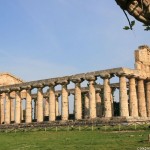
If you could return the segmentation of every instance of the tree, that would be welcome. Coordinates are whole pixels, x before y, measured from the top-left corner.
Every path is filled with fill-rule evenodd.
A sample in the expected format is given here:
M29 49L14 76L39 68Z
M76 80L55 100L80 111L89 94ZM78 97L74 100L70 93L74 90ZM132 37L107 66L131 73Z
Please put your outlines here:
M134 24L134 22L131 23L126 13L127 12L131 15L137 20L145 24L143 25L146 26L146 30L150 30L150 0L115 0L116 2L121 8L124 12L128 20L129 24L129 27L132 31L132 27Z

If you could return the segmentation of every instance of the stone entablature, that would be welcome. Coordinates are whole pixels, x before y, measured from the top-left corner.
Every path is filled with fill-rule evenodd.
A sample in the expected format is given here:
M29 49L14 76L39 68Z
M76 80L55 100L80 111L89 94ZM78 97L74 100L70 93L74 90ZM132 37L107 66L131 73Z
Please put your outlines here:
M10 124L11 122L20 123L23 119L27 123L31 123L34 118L38 122L44 122L44 117L48 117L49 121L55 121L59 115L64 122L69 119L69 95L72 94L74 95L74 119L79 120L85 118L93 119L97 117L102 117L109 118L114 116L115 109L114 102L114 95L115 89L119 89L119 111L120 109L119 117L130 117L134 118L139 117L143 117L147 118L150 117L150 76L150 69L149 64L150 60L148 47L144 46L139 48L139 50L135 51L135 69L123 68L116 68L85 73L62 77L53 78L10 85L2 86L0 88L0 95L1 93L0 102L0 123ZM109 82L115 77L119 78L119 83L113 83ZM103 84L97 84L96 81L99 76L103 80ZM86 80L88 83L87 87L81 87L81 83ZM71 82L74 83L74 88L69 89L67 85ZM58 85L61 85L61 90L57 90L54 88ZM32 89L37 89L37 94L32 94ZM25 110L23 110L23 104L22 100L25 100ZM45 93L43 90L46 86L48 89ZM58 98L61 96L61 105ZM61 112L59 109L60 105L61 107Z

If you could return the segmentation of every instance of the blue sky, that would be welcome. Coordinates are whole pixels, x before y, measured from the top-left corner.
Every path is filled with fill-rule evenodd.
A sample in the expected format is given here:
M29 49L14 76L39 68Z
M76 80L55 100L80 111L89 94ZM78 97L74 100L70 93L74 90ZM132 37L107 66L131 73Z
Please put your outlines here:
M145 44L150 45L149 32L144 31L141 23L137 22L134 31L126 31L122 29L128 22L120 8L117 5L114 0L109 1L89 0L0 0L0 68L0 72L9 72L27 81L55 77L80 73L111 68L122 67L134 68L134 50L140 45ZM135 18L130 17L131 21Z

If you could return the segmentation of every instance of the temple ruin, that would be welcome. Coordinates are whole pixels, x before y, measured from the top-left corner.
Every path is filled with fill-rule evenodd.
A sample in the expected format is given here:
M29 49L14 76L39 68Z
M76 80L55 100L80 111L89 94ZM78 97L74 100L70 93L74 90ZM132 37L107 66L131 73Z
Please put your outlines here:
M150 121L150 48L147 46L140 46L135 52L135 69L123 68L116 68L85 73L68 76L47 79L41 80L36 81L26 82L13 76L8 73L0 74L0 124L14 124L38 122L38 123L46 121L53 122L57 120L64 121L72 120L93 119L101 119L105 118L110 119L116 117L124 117L130 120L145 120ZM72 118L69 112L69 95L73 95L74 99ZM119 103L118 107L119 111L116 114L116 107L115 103ZM72 83L74 85L72 88L68 88L69 83ZM60 90L55 89L57 85L61 86ZM114 78L120 82L111 82ZM85 85L81 84L86 81ZM118 96L118 101L116 100Z

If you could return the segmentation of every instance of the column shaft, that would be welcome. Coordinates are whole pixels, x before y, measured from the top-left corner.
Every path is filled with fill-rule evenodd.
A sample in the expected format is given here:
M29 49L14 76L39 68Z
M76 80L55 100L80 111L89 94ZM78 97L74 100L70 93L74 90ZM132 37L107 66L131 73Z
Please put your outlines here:
M63 84L65 85L62 85L62 107L61 105L62 109L62 116L61 114L62 118L63 121L68 120L69 114L69 107L68 109L69 106L68 101L68 97L67 84Z
M10 124L10 100L9 93L6 93L5 96L5 124Z
M80 83L76 83L75 86L75 100L74 98L75 102L75 119L77 120L82 119L82 108L81 95L81 90Z
M30 89L25 92L27 92L26 97L26 106L25 115L25 119L26 123L31 123L32 121L32 103L31 105L32 101L31 94L31 90Z
M59 113L59 100L57 95L56 98L56 116L57 116L61 115Z
M45 107L44 112L44 116L49 116L49 99L47 98L45 98L45 105L44 109Z
M4 110L4 100L3 93L0 97L0 105L1 109L0 107L1 114L0 112L1 117L1 121L0 124L3 124L4 122L5 111Z
M144 81L141 79L139 79L138 82L138 97L139 111L139 116L142 117L147 117L146 107L145 92L144 85Z
M111 91L109 83L109 79L107 78L105 78L104 81L104 116L107 117L112 117L112 108L111 95Z
M14 121L15 119L15 115L14 117L15 113L14 100L15 99L11 99L10 101L11 113L11 121Z
M15 121L16 123L20 123L21 119L21 96L19 91L16 92L16 97L15 110L16 111L15 116L16 114Z
M89 113L90 116L89 116L91 119L96 118L96 97L94 96L96 96L94 84L95 84L95 81L89 81L89 101L90 99L89 105L90 103L89 107L89 111L90 115Z
M43 122L43 95L42 88L38 88L37 97L37 122Z
M85 102L84 103L84 117L85 119L89 118L89 98L88 94L85 94L84 97Z
M146 95L147 109L147 116L150 117L150 82L147 82L146 85Z
M120 91L119 95L120 99L120 116L124 117L128 117L129 116L128 103L127 89L126 82L126 77L124 76L122 76L119 78L120 82L119 80L120 86Z
M55 107L56 103L55 98L55 93L54 86L51 86L49 92L49 121L55 121L56 119L56 105Z
M101 97L99 92L97 92L96 95L96 111L97 117L102 117L102 110Z
M37 103L36 105L37 102L38 101L34 100L34 119L37 119Z
M129 81L129 110L130 116L134 117L138 117L138 112L137 97L136 86L135 82L135 78L130 78Z

